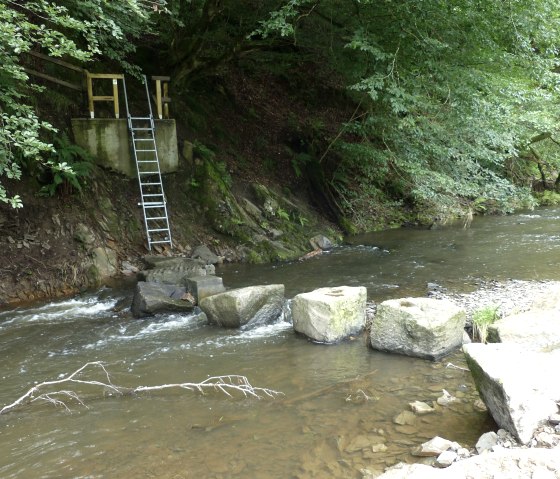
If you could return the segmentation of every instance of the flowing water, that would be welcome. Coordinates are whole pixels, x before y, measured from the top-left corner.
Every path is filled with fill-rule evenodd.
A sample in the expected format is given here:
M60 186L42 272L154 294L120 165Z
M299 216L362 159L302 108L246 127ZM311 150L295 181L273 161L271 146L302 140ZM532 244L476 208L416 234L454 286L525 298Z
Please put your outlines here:
M286 320L247 331L224 330L202 324L197 316L172 315L138 320L119 310L118 304L131 302L131 284L117 289L107 289L65 301L0 312L0 407L12 402L40 381L62 379L89 361L104 361L114 383L126 387L202 381L212 375L238 374L246 376L254 386L271 388L285 394L275 399L229 398L222 393L200 394L182 389L120 396L105 387L83 385L75 389L83 403L59 396L70 410L38 402L0 416L0 478L288 478L361 477L360 469L379 470L398 461L415 461L410 449L438 434L471 448L480 434L496 427L486 414L473 407L477 395L468 371L446 367L448 362L465 367L460 352L437 363L371 351L363 336L334 346L316 345L294 334ZM228 287L281 282L287 286L287 297L322 286L365 285L371 300L425 294L427 281L457 290L471 290L480 278L559 279L557 253L560 242L560 209L547 209L505 217L476 219L467 230L458 225L435 230L394 230L350 239L348 245L305 262L268 266L227 265L217 270ZM394 424L393 418L415 400L431 402L441 395L444 388L459 400L407 425ZM94 365L79 376L86 380L107 380Z

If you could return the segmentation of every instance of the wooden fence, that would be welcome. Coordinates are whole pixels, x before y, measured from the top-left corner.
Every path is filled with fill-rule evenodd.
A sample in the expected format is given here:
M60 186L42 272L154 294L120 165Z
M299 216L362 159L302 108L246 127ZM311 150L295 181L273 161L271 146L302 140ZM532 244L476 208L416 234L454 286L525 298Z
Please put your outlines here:
M52 63L72 71L79 72L83 79L82 84L69 82L24 66L23 69L28 74L80 92L87 92L88 103L88 107L90 118L95 118L95 102L113 102L113 112L116 119L120 117L118 81L124 79L124 74L91 73L87 70L62 60L45 55L34 51L29 51L29 55L44 61ZM151 78L155 83L155 94L153 97L155 103L157 118L169 118L169 104L171 100L169 97L169 88L170 76L152 76ZM112 95L94 95L94 80L110 80L112 84Z

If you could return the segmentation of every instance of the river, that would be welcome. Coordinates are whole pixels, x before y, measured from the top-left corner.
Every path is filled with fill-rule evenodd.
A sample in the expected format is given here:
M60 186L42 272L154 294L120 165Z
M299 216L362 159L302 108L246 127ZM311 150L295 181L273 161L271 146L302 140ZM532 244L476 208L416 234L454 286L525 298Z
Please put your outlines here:
M89 361L104 361L114 383L126 387L202 381L210 375L242 374L254 385L281 391L284 395L276 399L230 398L221 393L200 394L183 390L119 396L102 387L84 386L78 390L83 404L65 399L68 409L38 402L0 416L0 478L290 478L360 477L361 469L378 470L397 462L418 460L410 455L411 448L438 434L471 448L481 433L496 428L489 416L472 405L478 396L468 372L446 366L449 362L465 367L460 352L437 363L371 351L362 337L333 346L316 345L294 334L289 323L281 319L277 323L247 331L225 330L199 323L196 317L176 315L137 320L115 307L131 301L132 285L125 284L62 301L0 312L0 407L15 400L38 382L63 378ZM229 265L217 268L227 287L284 282L287 297L322 286L366 285L370 300L426 294L426 284L432 281L455 291L472 291L481 279L559 279L557 253L560 242L560 209L551 208L503 217L476 218L467 230L459 224L432 230L401 229L350 238L347 245L307 261L265 266ZM459 400L406 426L393 423L393 418L416 400L432 402L446 389ZM362 439L378 446L370 451L355 447ZM92 369L83 379L106 379Z

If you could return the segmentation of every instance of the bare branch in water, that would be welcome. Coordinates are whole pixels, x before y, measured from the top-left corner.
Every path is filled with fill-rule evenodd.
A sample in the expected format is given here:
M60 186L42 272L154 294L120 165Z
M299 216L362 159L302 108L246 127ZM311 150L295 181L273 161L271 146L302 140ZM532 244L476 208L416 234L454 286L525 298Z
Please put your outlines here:
M119 395L128 394L134 394L171 389L184 389L205 394L210 391L217 391L234 398L233 393L241 393L245 397L260 399L264 397L275 398L284 394L268 388L253 387L245 376L236 375L213 376L197 383L189 382L147 386L138 386L134 388L129 388L115 385L112 381L104 363L97 361L86 363L67 377L57 380L42 382L32 387L23 395L10 404L0 409L0 415L5 414L21 406L39 401L48 403L58 407L62 407L70 411L67 401L72 400L87 408L87 407L77 393L67 389L51 391L46 391L54 386L72 384L88 385L101 387L111 392ZM91 380L80 378L81 373L93 369L101 370L104 380Z

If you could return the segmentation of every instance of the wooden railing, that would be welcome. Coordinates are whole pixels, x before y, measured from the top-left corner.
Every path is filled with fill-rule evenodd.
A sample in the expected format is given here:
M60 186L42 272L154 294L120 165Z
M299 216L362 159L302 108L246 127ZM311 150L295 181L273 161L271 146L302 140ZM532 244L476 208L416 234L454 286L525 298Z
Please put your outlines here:
M88 99L88 106L91 119L95 118L94 105L96 101L108 101L113 102L114 114L117 119L119 118L119 107L118 84L118 79L122 80L125 76L122 74L98 74L86 72L86 76ZM93 79L106 79L112 81L112 89L113 95L106 95L102 96L93 94Z
M27 67L23 67L23 70L27 73L44 79L77 91L83 91L83 85L78 84L58 79L58 78L42 73ZM46 55L33 51L29 51L28 54L36 58L53 63L70 70L78 72L83 75L86 70L57 58L50 57Z
M29 74L60 85L78 91L87 92L88 104L88 109L90 118L95 118L95 102L112 102L115 118L119 118L120 114L119 102L118 81L124 78L124 74L109 74L91 73L87 70L62 60L45 55L31 50L28 54L34 57L57 65L70 70L80 73L85 80L82 85L63 80L27 67L23 67L24 71ZM155 93L154 98L156 110L157 118L169 118L169 104L171 100L169 96L169 88L170 76L152 76L151 78L155 83ZM112 84L112 95L94 95L94 80L111 80Z

